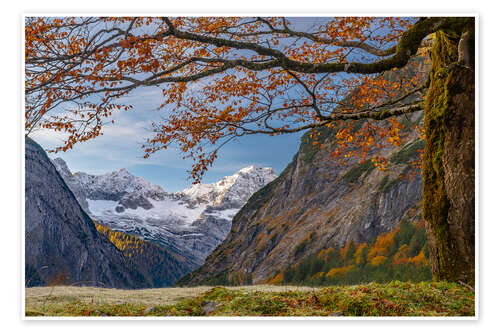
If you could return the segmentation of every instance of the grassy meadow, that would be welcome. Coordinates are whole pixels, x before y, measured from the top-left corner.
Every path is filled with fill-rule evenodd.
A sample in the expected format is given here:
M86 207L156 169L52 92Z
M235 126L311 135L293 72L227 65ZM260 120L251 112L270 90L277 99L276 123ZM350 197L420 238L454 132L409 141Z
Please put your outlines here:
M337 316L475 316L475 301L474 292L468 287L452 283L430 282L413 283L396 281L385 284L372 283L354 286L339 286L319 288L305 287L260 285L233 287L214 287L204 286L189 288L170 288L135 290L123 290L87 287L69 287L63 286L26 288L25 302L25 313L27 317L52 316L62 317L99 316L135 316L139 317L202 316Z

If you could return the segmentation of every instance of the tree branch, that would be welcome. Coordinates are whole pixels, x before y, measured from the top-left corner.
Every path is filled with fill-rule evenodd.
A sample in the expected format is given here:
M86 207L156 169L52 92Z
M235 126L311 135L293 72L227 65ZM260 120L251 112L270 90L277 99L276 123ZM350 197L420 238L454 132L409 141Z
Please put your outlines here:
M228 47L237 49L253 51L260 55L272 57L279 61L279 66L286 70L290 70L302 73L335 73L342 72L364 74L371 74L383 72L395 68L399 68L404 66L412 56L416 54L422 40L430 34L453 23L449 17L433 17L421 19L405 32L395 49L393 56L387 59L383 59L373 63L363 63L359 62L345 63L322 63L318 64L295 61L284 55L281 51L260 45L256 43L239 41L207 36L179 30L175 28L171 21L167 18L163 16L162 20L168 25L168 31L164 32L165 36L169 35L181 39L194 41L208 44L220 47Z

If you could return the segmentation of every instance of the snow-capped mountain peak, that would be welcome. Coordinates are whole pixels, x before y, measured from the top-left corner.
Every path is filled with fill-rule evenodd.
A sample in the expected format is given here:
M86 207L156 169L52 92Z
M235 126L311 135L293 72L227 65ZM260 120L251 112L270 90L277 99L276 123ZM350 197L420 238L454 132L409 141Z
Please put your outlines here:
M252 194L269 182L277 177L272 168L262 168L251 165L240 170L230 176L223 177L220 181L209 184L196 184L178 193L185 198L196 203L206 203L212 206L218 206L222 205L231 206L242 206L249 199Z
M272 169L250 166L244 168L211 184L197 184L177 193L168 193L160 186L154 184L142 177L135 176L125 169L111 172L101 175L93 175L83 172L71 173L64 160L58 158L52 161L68 186L73 192L84 209L93 217L115 230L132 233L148 240L156 241L173 249L180 253L191 255L202 261L218 244L224 240L230 230L232 218L254 193L277 177Z
M142 177L135 176L123 168L118 171L114 171L101 175L91 175L84 172L78 172L73 175L91 194L89 195L96 197L93 199L102 199L98 196L106 196L106 194L127 193L131 193L133 192L150 197L156 194L166 194L162 187L154 184Z

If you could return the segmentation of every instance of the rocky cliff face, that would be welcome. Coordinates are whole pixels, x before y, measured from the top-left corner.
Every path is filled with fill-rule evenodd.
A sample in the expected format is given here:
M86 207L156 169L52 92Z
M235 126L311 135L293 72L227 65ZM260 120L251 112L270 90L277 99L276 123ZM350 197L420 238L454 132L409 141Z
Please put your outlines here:
M202 267L180 280L181 285L194 285L206 283L260 283L265 282L287 266L331 246L343 246L347 241L366 242L372 240L380 233L391 230L403 218L416 219L420 213L422 178L418 172L413 180L405 176L412 172L411 161L417 158L419 149L423 149L423 143L408 125L409 140L400 146L387 148L376 153L387 157L390 162L386 171L380 171L370 162L361 163L351 161L344 166L331 159L329 154L335 147L335 133L329 130L322 131L325 149L317 149L309 143L305 134L300 150L278 178L253 195L248 202L233 219L231 231L223 243L208 257ZM410 120L414 123L421 122L422 114L414 114Z
M206 256L225 239L231 228L231 219L246 202L252 194L274 179L276 175L272 169L249 166L212 184L196 184L183 191L171 193L141 177L135 176L123 169L102 175L92 175L82 172L71 173L63 159L57 158L53 163L77 197L83 207L87 207L89 213L92 217L114 230L136 235L144 239L158 243L191 262L197 267L203 263Z
M130 266L127 260L119 250L102 235L98 233L91 219L80 206L72 192L61 177L41 147L31 139L26 138L25 167L25 260L26 286L58 284L91 285L118 288L137 288L146 287L144 276L134 268Z
M87 214L90 214L89 207L88 203L86 199L86 194L83 188L80 183L71 173L71 172L67 166L66 162L61 158L55 158L52 162L56 168L59 174L64 180L66 184L74 194L77 200L80 204Z

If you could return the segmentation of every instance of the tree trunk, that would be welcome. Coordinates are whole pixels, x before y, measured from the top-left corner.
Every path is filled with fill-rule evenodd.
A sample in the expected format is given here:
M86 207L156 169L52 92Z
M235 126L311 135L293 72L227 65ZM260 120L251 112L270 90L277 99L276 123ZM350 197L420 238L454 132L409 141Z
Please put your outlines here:
M474 30L473 24L459 32L437 32L432 52L432 68L430 76L430 87L426 98L425 121L426 145L424 155L423 178L423 214L426 224L431 266L435 280L460 281L474 286L475 258L475 173L474 114L475 108L474 89L475 85L474 62Z

